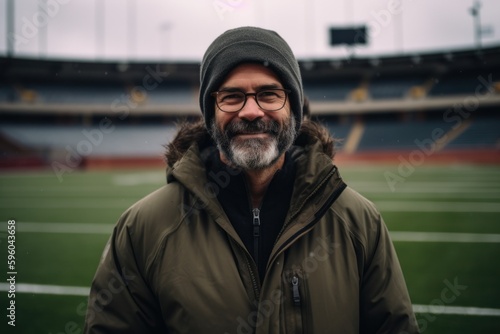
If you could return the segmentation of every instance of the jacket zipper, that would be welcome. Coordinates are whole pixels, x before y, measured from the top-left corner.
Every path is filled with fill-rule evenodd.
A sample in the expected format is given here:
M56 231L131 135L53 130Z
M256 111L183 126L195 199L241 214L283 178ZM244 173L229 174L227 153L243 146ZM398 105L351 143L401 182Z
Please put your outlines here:
M256 278L254 274L254 270L252 269L252 265L250 264L249 257L248 255L245 255L246 262L251 278L254 292L256 301L259 301L260 297L260 288Z
M260 211L257 207L252 210L253 214L253 228L254 248L254 259L257 267L259 270L259 248L260 228L260 223L261 225L260 216Z
M301 302L301 300L299 288L299 280L298 276L293 276L291 281L292 287L292 293L293 301L296 306L300 306Z
M298 272L294 272L289 282L291 285L291 300L290 305L286 307L285 316L287 320L285 325L286 327L286 333L303 333L308 332L304 330L306 327L305 320L303 312L303 301L307 303L308 298L304 293L304 288L300 286L305 285L303 276ZM302 295L300 294L302 289Z

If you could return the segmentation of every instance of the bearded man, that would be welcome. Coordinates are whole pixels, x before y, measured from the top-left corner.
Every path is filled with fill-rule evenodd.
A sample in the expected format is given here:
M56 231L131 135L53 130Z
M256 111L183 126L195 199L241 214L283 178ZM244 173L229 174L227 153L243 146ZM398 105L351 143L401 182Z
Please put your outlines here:
M304 118L304 96L299 65L287 43L276 32L252 27L244 27L226 31L210 45L202 60L200 75L200 104L203 121L183 124L173 141L167 147L167 182L163 187L138 202L125 212L116 225L94 279L89 300L85 328L85 333L417 333L418 329L401 269L386 227L374 205L345 184L333 162L334 140L325 128L319 124Z

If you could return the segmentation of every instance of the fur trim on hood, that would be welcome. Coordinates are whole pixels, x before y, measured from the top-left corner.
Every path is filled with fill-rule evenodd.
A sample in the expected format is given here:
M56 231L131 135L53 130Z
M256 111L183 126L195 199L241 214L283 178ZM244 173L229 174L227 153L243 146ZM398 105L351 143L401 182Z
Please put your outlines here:
M192 144L196 142L201 149L206 147L215 145L210 135L207 130L203 118L196 121L181 121L178 125L178 131L173 140L169 143L165 145L165 160L168 166L172 167L186 152ZM319 141L322 145L323 152L333 159L336 152L336 145L340 140L333 138L326 127L319 123L306 118L302 122L299 133L294 143L297 146L304 146Z

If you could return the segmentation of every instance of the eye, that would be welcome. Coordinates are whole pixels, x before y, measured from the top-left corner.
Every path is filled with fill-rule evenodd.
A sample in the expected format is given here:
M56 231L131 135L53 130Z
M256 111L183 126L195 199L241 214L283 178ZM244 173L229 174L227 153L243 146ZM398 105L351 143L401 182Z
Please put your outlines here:
M219 102L226 103L239 103L244 99L244 95L240 92L223 92L218 95L219 99Z
M264 101L271 101L282 98L281 95L283 95L281 91L277 90L265 90L260 92L259 91L258 96L259 100Z

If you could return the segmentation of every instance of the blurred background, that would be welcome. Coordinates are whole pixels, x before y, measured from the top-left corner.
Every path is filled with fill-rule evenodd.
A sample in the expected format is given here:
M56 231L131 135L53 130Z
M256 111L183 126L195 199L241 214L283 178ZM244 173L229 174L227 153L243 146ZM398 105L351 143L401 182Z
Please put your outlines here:
M335 161L347 183L371 200L379 207L389 228L404 271L421 330L426 333L496 332L500 330L500 268L495 260L500 252L500 2L493 0L373 0L313 1L215 0L189 1L163 0L0 0L0 241L3 277L0 288L3 327L10 333L79 333L82 329L88 289L105 244L119 215L131 204L165 183L163 146L172 139L179 119L194 119L200 115L198 104L199 65L205 49L223 31L248 24L275 30L290 44L300 62L305 91L310 101L311 117L325 124L334 136L342 139ZM15 267L8 268L8 220L16 221ZM15 309L16 327L9 325L10 285L7 281L13 271L16 280Z

